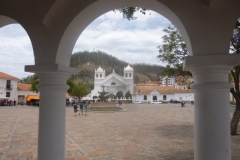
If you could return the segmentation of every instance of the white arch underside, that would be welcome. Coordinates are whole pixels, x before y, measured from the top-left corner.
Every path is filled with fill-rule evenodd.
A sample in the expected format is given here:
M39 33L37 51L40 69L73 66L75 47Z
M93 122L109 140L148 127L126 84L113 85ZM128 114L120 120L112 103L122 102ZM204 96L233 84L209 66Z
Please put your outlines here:
M17 23L14 19L4 16L0 15L0 28L5 26L11 24Z

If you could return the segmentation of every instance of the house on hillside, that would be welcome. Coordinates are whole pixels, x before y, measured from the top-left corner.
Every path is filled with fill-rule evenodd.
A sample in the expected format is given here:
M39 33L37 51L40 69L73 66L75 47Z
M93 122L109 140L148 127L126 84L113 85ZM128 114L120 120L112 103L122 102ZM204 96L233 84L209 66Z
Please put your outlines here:
M12 76L3 72L0 72L0 98L6 98L12 100L17 100L18 96L17 83L19 79L19 78Z
M91 97L95 96L99 96L99 92L103 91L103 87L104 87L104 91L109 93L110 94L116 95L116 93L121 90L124 96L128 90L132 95L133 91L134 83L133 78L134 72L133 68L128 65L128 66L124 68L124 74L123 76L119 75L113 70L114 71L110 74L106 76L105 75L105 71L103 68L99 67L99 68L95 70L94 83L94 88L91 92Z

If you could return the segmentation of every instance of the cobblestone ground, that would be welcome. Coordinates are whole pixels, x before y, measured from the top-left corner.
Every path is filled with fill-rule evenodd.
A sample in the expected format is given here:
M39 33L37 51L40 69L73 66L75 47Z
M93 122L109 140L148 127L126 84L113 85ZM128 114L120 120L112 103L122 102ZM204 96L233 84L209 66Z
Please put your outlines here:
M67 123L66 130L66 160L119 160L123 159L136 160L193 160L194 155L193 132L193 106L188 104L183 109L177 104L144 105L146 104L130 105L121 106L128 111L124 112L113 112L109 113L89 112L87 116L79 115L75 117L73 111L73 107L66 107L67 112L66 119ZM33 160L37 159L38 117L39 108L30 106L18 106L14 107L0 107L0 160ZM234 160L240 160L240 135L232 137L232 151Z

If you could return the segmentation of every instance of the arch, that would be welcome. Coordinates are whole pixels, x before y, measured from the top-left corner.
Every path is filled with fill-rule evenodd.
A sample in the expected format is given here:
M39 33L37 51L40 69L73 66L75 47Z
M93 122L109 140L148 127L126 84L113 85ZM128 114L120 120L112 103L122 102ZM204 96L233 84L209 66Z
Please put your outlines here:
M98 74L96 74L96 78L98 78Z
M3 32L8 30L9 32L10 30L11 34L12 40L14 35L14 41L19 42L24 38L24 43L23 45L29 48L23 51L20 47L20 51L18 48L19 45L15 43L10 43L9 42L10 46L8 46L8 43L4 43L1 49L3 51L5 46L7 46L7 50L9 51L5 51L7 59L9 60L4 60L6 61L1 64L5 66L1 70L5 70L5 67L7 68L9 64L13 65L15 69L16 69L16 66L13 64L16 64L17 63L19 68L24 68L25 65L30 63L30 64L34 63L34 58L33 45L30 37L27 31L22 24L19 23L14 19L10 17L2 15L0 15L0 30L1 28ZM23 57L26 59L28 59L28 61L23 61L23 63L19 63L18 57ZM11 69L12 71L8 72L8 74L13 74L10 72L15 72ZM1 57L3 60L5 56L3 55ZM18 29L16 32L15 27L19 28ZM24 73L23 72L21 76L23 76ZM30 53L30 55L28 54L25 53ZM24 69L21 71L24 72ZM25 38L27 38L26 40L25 42ZM16 36L19 35L20 33L20 36ZM11 61L10 62L10 63L7 62ZM3 64L5 63L6 65Z
M144 95L144 100L147 100L147 95Z
M153 100L152 98L153 101L157 101L157 96L153 96Z
M100 0L93 3L86 8L75 17L69 25L65 31L62 37L57 50L56 61L56 63L62 64L68 66L69 66L70 59L72 51L77 40L79 36L83 31L90 23L101 15L105 13L114 9L122 8L128 6L135 6L145 8L147 8L156 12L162 15L170 20L178 29L181 33L188 47L189 53L192 54L192 50L190 40L188 35L184 26L178 17L178 15L177 17L173 11L172 11L167 7L158 1L154 0L130 0L132 1L126 0Z
M102 74L100 74L100 78L102 78Z
M10 24L19 23L13 19L12 18L1 15L0 16L0 28Z
M131 75L133 74L129 73L129 77L133 76Z
M125 73L125 77L128 77L128 75L129 74Z

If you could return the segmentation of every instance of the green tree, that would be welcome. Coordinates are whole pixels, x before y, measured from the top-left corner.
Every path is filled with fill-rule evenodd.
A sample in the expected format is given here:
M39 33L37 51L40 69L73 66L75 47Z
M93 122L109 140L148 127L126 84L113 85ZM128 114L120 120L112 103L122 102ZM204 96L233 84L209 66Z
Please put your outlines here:
M132 96L130 92L131 91L129 91L127 92L126 92L125 96L128 100L130 98L131 100Z
M39 79L37 75L35 73L31 78L30 82L31 80L31 90L34 91L38 92L37 86L39 85Z
M147 9L139 7L125 7L123 8L117 9L117 12L118 10L121 14L122 13L124 19L126 19L130 21L131 20L136 20L137 18L138 17L134 17L134 14L137 12L139 12L145 15L147 11Z
M122 91L118 91L116 94L116 96L118 99L123 98L123 92Z
M234 88L231 88L230 91L234 97L236 101L236 105L235 110L233 116L231 120L231 135L236 135L237 133L237 129L240 118L240 96L239 81L240 69L240 65L234 67L234 70L231 71L231 74L234 80ZM233 31L233 35L231 39L230 46L230 51L234 54L240 54L240 18L238 19Z
M187 56L189 56L189 53L187 49L186 43L185 43L183 38L178 30L172 24L163 30L163 31L167 34L162 37L163 41L163 45L158 46L159 54L157 57L161 62L166 63L170 66L165 67L167 68L166 69L165 73L169 74L170 73L180 74L183 75L188 74L186 75L191 75L191 73L189 72L185 72L182 70L182 66L184 58Z
M75 85L75 84L69 77L67 80L67 84L69 87L70 88L66 91L70 94L71 94L72 90Z
M110 97L108 98L115 99L115 95L111 93L107 96Z
M72 87L72 92L70 94L73 96L79 97L78 98L80 102L81 98L85 96L89 93L88 89L89 88L84 85L74 85L73 89Z

